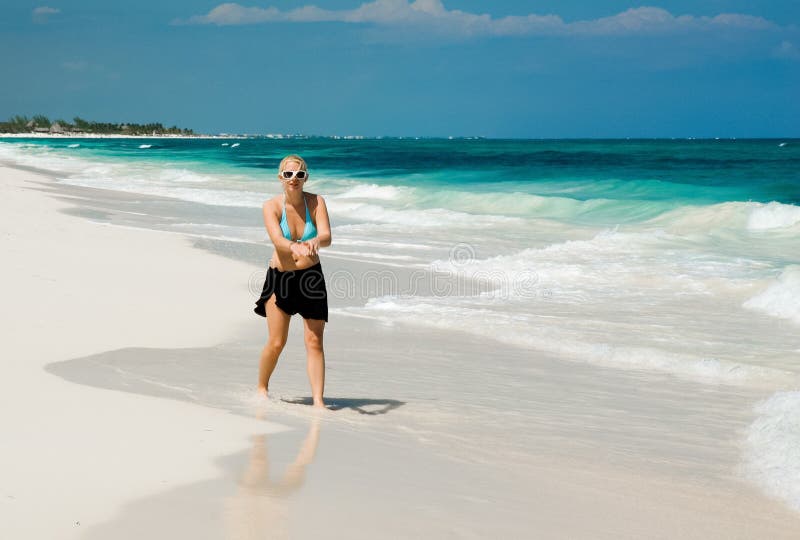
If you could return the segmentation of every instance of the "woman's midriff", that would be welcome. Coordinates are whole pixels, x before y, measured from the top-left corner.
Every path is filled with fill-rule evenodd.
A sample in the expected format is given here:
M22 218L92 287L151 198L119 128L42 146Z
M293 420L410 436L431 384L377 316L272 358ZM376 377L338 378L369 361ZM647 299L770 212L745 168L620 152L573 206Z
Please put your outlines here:
M276 268L280 271L289 271L300 270L311 267L320 262L319 255L298 257L296 261L288 250L283 253L283 256L279 256L277 247L269 263L269 266Z

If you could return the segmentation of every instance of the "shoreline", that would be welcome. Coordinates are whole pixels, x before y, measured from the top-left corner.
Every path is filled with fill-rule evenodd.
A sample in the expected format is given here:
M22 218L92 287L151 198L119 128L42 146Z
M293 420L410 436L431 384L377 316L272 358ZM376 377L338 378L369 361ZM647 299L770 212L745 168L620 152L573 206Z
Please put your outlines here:
M317 138L339 140L414 140L445 141L449 140L502 141L519 141L548 142L569 141L573 142L588 141L598 142L605 141L613 142L658 141L721 141L725 142L736 141L800 141L800 136L738 137L625 137L610 138L602 137L597 138L589 137L554 138L498 138L478 136L450 136L380 135L372 136L350 135L314 135L292 134L225 134L177 135L166 134L156 135L64 134L38 133L0 133L0 138L43 138L65 139L84 138L130 138L134 139L161 138L186 139L243 139L262 138L279 140L284 139L313 139Z
M160 138L171 139L242 139L249 138L249 135L181 135L167 134L145 135L105 134L92 134L88 133L80 134L71 133L69 134L47 133L0 133L0 138L19 139L33 138L46 139L100 139L156 139Z

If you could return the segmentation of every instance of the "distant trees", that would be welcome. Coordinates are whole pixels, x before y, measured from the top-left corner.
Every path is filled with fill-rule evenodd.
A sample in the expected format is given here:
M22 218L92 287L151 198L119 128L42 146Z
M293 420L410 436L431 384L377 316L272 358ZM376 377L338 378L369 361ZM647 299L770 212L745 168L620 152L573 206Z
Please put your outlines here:
M74 124L75 122L74 127L81 131L89 131L89 127L90 123L77 116L73 118Z
M4 123L0 123L0 132L19 133L31 131L28 125L31 120L25 116L16 115L10 118L8 122Z
M36 126L37 127L41 127L48 128L52 125L50 121L45 115L35 115L32 119Z
M176 126L166 128L160 123L137 124L133 123L108 123L89 121L76 116L71 124L61 118L52 123L45 115L36 115L31 118L19 115L15 115L6 122L0 122L0 133L27 133L46 130L59 130L68 133L113 134L136 135L163 135L167 134L182 135L194 135L194 131L190 129L183 129Z

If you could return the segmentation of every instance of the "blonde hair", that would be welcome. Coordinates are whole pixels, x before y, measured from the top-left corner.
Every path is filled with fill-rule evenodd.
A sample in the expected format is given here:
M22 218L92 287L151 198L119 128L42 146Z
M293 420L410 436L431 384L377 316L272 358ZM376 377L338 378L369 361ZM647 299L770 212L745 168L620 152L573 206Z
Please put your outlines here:
M279 166L279 175L284 169L286 163L291 162L297 162L300 166L300 170L307 171L307 165L304 159L297 155L288 155L282 159Z

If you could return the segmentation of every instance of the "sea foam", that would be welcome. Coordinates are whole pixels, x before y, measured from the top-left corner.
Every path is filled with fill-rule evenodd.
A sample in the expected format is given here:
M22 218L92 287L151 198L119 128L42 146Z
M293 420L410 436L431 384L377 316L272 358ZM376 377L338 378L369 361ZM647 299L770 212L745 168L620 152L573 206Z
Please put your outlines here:
M482 259L469 256L432 261L431 271L448 273L469 278L481 278L487 275L500 275L508 277L538 275L541 284L557 289L577 289L593 295L603 291L619 296L619 291L641 291L644 295L659 292L671 296L681 293L707 293L709 286L728 285L737 286L736 280L762 275L763 269L757 262L743 257L729 258L682 249L683 238L660 230L623 232L615 228L596 232L593 238L556 242L543 247L527 248L507 254Z
M762 230L791 227L800 222L800 207L792 205L784 204L773 201L767 204L751 203L755 205L750 212L747 223L747 228L751 230Z
M800 266L794 265L784 268L781 273L764 291L744 302L743 307L763 312L774 317L792 320L794 322L800 324Z
M796 511L800 511L800 391L786 391L777 393L756 405L755 410L759 417L748 427L745 443L744 469L746 476L757 484L769 495L784 501Z
M800 223L800 207L794 205L775 202L766 203L733 201L708 205L686 205L666 212L646 223L659 226L669 231L682 234L691 233L704 233L722 230L738 231L742 232L776 230L791 228Z
M335 195L335 198L342 199L362 199L373 200L377 199L384 200L391 200L396 199L401 195L403 188L391 185L363 184L357 184L343 193Z
M744 364L721 358L626 344L617 344L610 341L589 341L590 334L581 335L566 326L554 325L550 316L498 311L469 305L475 301L465 297L446 304L436 297L390 295L371 299L362 307L339 308L338 313L371 317L388 324L400 323L463 332L511 345L542 351L563 359L618 369L652 371L670 374L683 379L706 383L745 384L755 383L780 384L798 379L795 374L781 369Z

